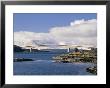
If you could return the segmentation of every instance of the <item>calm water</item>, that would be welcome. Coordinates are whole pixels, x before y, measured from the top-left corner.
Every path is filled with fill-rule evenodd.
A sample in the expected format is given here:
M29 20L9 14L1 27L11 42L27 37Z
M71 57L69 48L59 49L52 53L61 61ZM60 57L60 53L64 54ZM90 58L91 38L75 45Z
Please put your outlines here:
M93 63L55 63L53 59L51 58L54 56L56 56L62 54L67 53L66 50L52 50L49 52L44 52L28 53L29 54L23 53L16 53L14 54L14 58L30 58L35 60L35 61L19 62L14 62L14 75L93 75L91 74L87 72L86 73L86 68L91 66L95 66L94 65Z

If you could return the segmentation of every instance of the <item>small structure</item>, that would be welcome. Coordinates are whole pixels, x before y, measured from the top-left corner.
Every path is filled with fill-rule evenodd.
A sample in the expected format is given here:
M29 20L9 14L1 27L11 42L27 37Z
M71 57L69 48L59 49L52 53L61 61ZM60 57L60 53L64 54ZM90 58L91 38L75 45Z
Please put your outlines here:
M68 47L67 52L70 52L70 48L69 49Z
M25 46L30 50L28 51L32 52L32 46Z

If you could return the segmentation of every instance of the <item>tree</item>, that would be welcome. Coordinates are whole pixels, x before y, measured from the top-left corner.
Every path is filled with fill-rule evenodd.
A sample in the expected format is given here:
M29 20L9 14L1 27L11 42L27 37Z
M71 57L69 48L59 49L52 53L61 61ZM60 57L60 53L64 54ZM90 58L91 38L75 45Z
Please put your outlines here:
M75 48L74 50L75 52L79 52L78 48Z

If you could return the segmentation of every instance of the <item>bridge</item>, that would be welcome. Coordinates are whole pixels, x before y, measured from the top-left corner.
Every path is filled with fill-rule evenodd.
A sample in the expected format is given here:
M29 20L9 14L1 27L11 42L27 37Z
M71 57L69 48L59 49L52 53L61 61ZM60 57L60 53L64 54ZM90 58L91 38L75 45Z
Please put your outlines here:
M70 49L78 48L83 49L81 48L89 49L89 51L91 47L85 45L79 46L81 45L76 45L70 44L72 45L68 44L69 45L65 44L67 45L63 45L51 44L37 44L36 46L30 45L24 47L26 47L31 50L29 51L32 52L32 49L37 49L40 50L42 46L43 47L48 47L46 48L50 47L54 47L54 46L63 48L67 49L67 52L70 52ZM36 48L36 47L37 47L38 48Z

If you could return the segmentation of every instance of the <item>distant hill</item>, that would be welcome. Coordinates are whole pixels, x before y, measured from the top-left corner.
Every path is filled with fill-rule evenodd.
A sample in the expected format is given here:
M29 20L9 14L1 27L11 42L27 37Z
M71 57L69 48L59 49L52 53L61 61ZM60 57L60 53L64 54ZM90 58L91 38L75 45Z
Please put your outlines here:
M23 49L22 48L22 47L15 45L14 46L14 52L23 52L25 50Z

